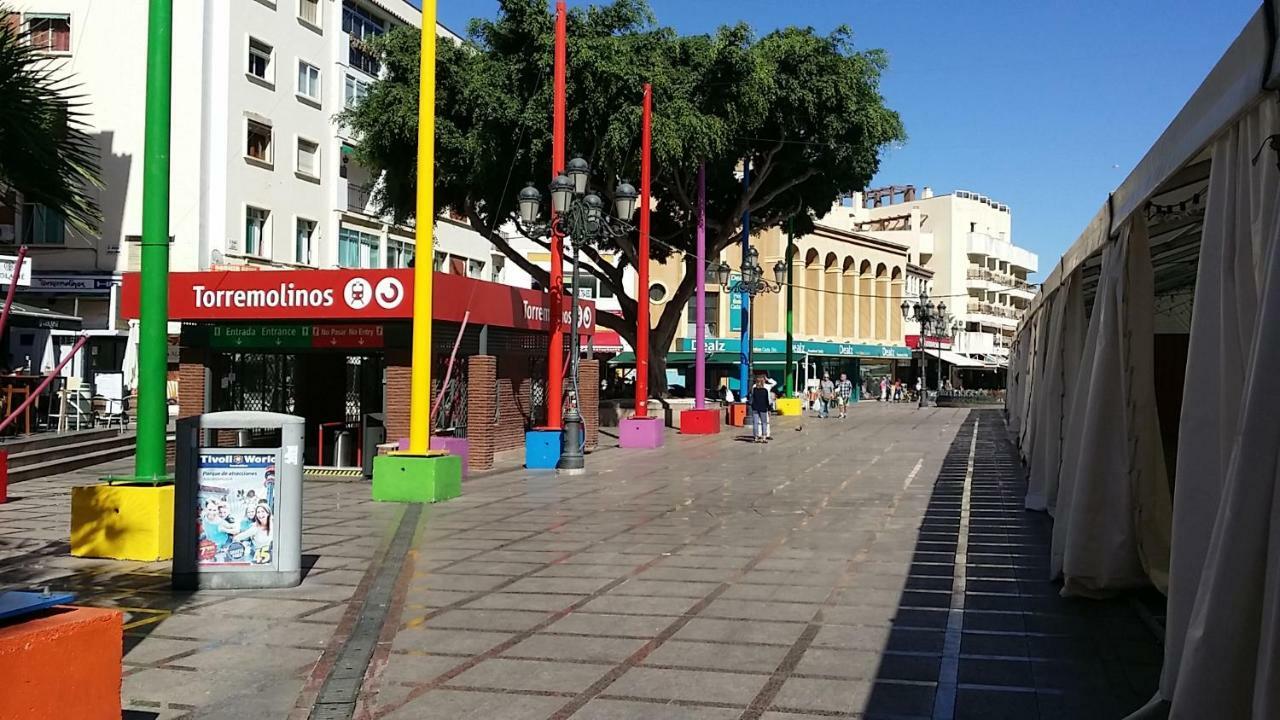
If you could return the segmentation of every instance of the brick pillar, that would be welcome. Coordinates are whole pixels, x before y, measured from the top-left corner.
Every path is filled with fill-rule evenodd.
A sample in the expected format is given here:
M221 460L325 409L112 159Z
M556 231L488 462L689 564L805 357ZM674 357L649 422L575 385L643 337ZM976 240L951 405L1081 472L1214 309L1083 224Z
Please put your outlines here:
M208 360L208 352L205 348L181 347L179 355L178 389L179 417L183 418L201 414L212 409L205 407L206 389L206 364Z
M586 450L594 450L598 447L599 429L599 421L600 369L598 360L580 360L579 369L579 412L583 416L586 436L585 441Z
M486 355L472 355L467 360L468 383L467 414L467 436L470 448L468 468L474 471L490 470L494 465L495 439L495 396L497 361L495 357Z
M410 421L410 354L405 350L387 350L385 355L386 363L386 384L385 393L386 443L398 443L400 439L408 437Z

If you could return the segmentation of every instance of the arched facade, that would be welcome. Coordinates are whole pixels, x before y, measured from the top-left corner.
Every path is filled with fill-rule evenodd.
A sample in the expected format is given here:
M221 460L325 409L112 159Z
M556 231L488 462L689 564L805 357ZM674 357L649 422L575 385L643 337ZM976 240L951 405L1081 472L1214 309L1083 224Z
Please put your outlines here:
M903 300L904 279L902 267L892 267L890 278L890 297L888 310L890 315L889 338L903 338L903 320L900 306Z
M843 258L840 276L840 286L841 294L838 298L841 310L841 324L840 333L843 338L857 339L857 292L856 285L857 279L856 262L850 255Z
M874 338L875 325L873 321L873 311L874 279L872 266L869 260L863 260L859 267L859 296L858 300L859 306L860 339L867 340Z
M801 325L801 331L805 336L816 337L820 331L819 316L821 297L819 290L822 280L822 270L820 266L820 254L816 249L810 248L805 253L803 292L804 306L803 321Z
M839 300L839 276L840 268L838 258L834 252L828 252L825 257L824 262L823 284L822 291L823 314L821 320L822 336L833 339L839 336L840 325Z

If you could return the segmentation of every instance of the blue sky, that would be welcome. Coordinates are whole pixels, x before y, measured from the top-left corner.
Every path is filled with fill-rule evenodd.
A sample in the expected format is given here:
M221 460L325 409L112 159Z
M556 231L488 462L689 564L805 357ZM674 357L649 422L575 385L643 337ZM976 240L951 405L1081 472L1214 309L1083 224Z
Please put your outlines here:
M1042 269L1048 270L1155 140L1259 6L1259 0L1074 0L1069 2L1022 0L971 0L954 2L861 0L649 0L660 23L687 33L700 33L743 19L761 33L784 25L808 25L825 32L839 24L852 26L857 46L885 48L891 60L882 88L889 105L902 114L910 140L887 153L874 185L901 184L930 185L937 193L968 188L1010 205L1013 213L1013 241L1040 254ZM464 35L469 18L497 14L497 0L439 0L439 20Z

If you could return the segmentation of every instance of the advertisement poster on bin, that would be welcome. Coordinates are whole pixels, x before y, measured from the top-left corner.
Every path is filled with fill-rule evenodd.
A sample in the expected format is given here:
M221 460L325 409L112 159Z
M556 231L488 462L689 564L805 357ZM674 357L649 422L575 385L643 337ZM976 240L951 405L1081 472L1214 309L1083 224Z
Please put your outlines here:
M196 509L199 536L197 553L200 566L238 566L269 565L273 563L274 520L276 513L276 453L238 449L200 452Z

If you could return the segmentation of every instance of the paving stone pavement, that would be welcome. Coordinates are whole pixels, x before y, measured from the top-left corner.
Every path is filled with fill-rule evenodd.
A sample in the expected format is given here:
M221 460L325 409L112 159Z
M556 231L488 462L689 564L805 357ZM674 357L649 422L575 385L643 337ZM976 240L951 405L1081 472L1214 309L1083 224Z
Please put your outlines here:
M819 717L1098 720L1121 717L1151 696L1158 676L1161 648L1128 603L1062 600L1047 577L1048 520L1021 509L1024 486L998 412L862 403L845 420L775 419L775 440L765 447L741 441L737 428L711 438L670 436L660 452L610 449L588 457L589 474L574 478L520 471L467 480L462 497L422 511L410 552L384 560L404 508L370 503L364 484L308 482L304 543L313 567L300 588L282 591L170 594L166 566L74 560L65 556L68 487L104 474L104 469L15 486L21 501L0 507L0 586L33 583L82 589L87 603L130 607L124 697L137 718L305 717L362 611L387 613L354 712L362 719L755 718L802 720ZM384 562L402 563L388 607L362 607L367 588Z

